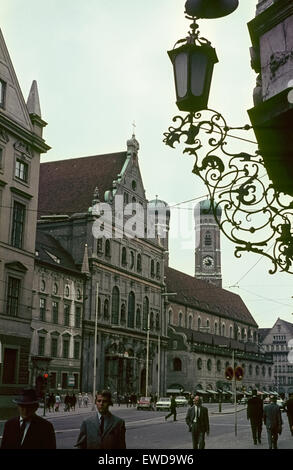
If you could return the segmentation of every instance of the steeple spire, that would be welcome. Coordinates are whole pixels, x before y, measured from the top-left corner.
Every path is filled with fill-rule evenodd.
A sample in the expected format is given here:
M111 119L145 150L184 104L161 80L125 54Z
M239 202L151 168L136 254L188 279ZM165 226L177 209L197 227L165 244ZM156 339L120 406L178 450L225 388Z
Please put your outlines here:
M29 112L30 115L35 115L39 117L41 117L41 111L39 97L38 88L36 80L35 79L32 83L30 91L27 102L27 108Z

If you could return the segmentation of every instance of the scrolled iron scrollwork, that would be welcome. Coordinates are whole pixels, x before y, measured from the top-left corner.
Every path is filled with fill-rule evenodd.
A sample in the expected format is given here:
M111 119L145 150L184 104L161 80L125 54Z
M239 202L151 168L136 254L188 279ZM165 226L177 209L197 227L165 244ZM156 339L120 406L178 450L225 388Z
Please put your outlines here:
M228 131L235 128L228 127L224 117L216 111L208 109L182 117L178 115L173 118L175 125L169 127L168 132L164 133L164 142L174 149L174 144L186 143L183 152L192 156L195 160L192 172L201 178L208 190L212 211L221 231L235 244L235 257L241 257L243 251L253 252L264 256L272 261L273 267L268 271L273 274L279 270L293 274L293 202L291 198L283 193L277 192L268 177L262 157L258 151L253 154L244 152L236 153L230 153L227 149L227 141ZM249 125L240 129L249 129Z

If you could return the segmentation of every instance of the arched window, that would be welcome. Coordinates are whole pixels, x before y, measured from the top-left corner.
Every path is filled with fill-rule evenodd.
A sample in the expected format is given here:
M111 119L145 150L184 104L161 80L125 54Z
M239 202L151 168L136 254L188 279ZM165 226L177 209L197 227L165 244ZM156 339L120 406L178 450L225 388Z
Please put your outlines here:
M212 363L211 359L208 359L207 363L207 367L208 371L211 371L212 367Z
M225 324L223 322L222 327L222 336L225 336L226 332Z
M158 261L156 264L156 277L159 278L160 278L160 264Z
M116 326L119 322L119 300L120 294L119 296L119 291L118 287L114 286L112 292L112 307L111 311L112 317L112 324L116 324Z
M183 316L182 312L179 312L179 326L182 326L182 320Z
M205 246L211 246L212 244L212 239L211 234L208 230L205 235L204 242Z
M230 338L233 338L233 326L230 325Z
M218 324L216 321L214 324L214 333L217 334L218 334Z
M141 260L141 256L139 253L137 256L137 271L140 272L141 272L142 268Z
M188 328L191 329L192 329L192 316L190 315L188 319Z
M169 309L168 316L168 320L169 324L173 324L173 313L172 309Z
M181 371L182 369L182 363L180 359L178 358L174 358L173 361L173 370L176 371Z
M98 238L97 243L97 253L102 253L103 249L103 240L102 238Z
M121 310L120 323L123 325L127 324L126 323L126 307L124 303L121 306Z
M210 327L210 322L208 318L206 324L208 330Z
M151 277L154 277L155 275L155 265L154 260L151 260Z
M149 309L149 301L147 297L145 297L143 303L143 329L146 330L147 330L148 317Z
M219 359L217 362L217 371L220 372L221 372L222 364L221 366L221 362Z
M133 269L134 268L135 260L133 251L130 251L130 269Z
M136 328L139 329L141 328L141 313L140 308L137 308L136 313Z
M255 368L255 372L258 377L259 374L259 366L256 366Z
M122 250L122 265L125 266L127 265L127 252L125 247L123 247Z
M135 296L133 292L130 292L128 298L128 327L130 328L134 328L134 322L135 304Z
M107 320L109 319L109 302L107 298L104 303L104 319Z
M249 366L249 375L252 375L252 371L253 369L251 363Z
M98 315L100 318L101 314L101 299L102 298L98 297Z
M197 362L197 366L198 370L201 370L202 368L202 359L200 358L198 358Z
M201 324L201 319L202 318L198 317L198 330L200 330Z
M105 256L110 257L111 255L111 247L110 240L108 239L106 239L105 246Z
M266 372L265 366L262 366L262 375L265 376Z

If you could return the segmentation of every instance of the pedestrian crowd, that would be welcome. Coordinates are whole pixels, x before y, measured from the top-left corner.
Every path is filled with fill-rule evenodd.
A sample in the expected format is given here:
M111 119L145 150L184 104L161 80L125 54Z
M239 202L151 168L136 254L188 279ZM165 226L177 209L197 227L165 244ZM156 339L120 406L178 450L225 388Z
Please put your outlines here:
M5 423L1 445L1 449L56 449L56 440L54 428L50 422L36 414L40 401L34 389L24 389L18 398L14 400L18 407L19 416L10 419ZM83 420L75 446L80 449L126 449L125 430L125 421L109 412L109 407L113 404L111 392L107 390L102 390L95 395L95 402L97 413ZM263 423L266 428L269 449L278 449L278 437L282 434L283 422L279 405L276 403L277 399L275 395L270 395L270 403L264 406L262 399L258 396L257 391L253 390L252 395L247 404L247 418L250 422L254 446L261 442ZM185 421L191 434L193 449L205 449L205 439L210 433L208 408L202 405L202 398L198 395L191 397ZM65 411L75 410L76 404L80 407L87 407L89 402L88 393L80 394L76 397L74 393L65 395L64 400L58 393L46 395L45 405L49 410L58 412L63 401ZM285 405L291 434L293 437L293 394L291 394ZM176 422L176 404L175 395L172 395L170 413L164 417L166 421L171 415ZM130 405L137 401L137 396L131 398L131 394L125 404ZM157 400L154 395L151 400Z

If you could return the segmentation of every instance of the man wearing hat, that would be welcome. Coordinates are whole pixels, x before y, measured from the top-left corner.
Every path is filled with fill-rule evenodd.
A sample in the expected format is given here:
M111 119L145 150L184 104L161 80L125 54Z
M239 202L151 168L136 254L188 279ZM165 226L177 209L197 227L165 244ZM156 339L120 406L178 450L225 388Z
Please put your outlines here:
M8 420L5 424L1 446L1 449L56 449L56 441L54 427L50 422L35 414L38 407L39 400L34 389L24 389L19 397L12 401L18 405L19 412L19 416Z
M263 404L261 398L258 397L256 388L252 392L252 397L248 400L247 407L247 419L250 420L251 427L253 439L255 446L257 443L261 444L262 425L263 415Z
M97 414L87 419L82 422L79 435L75 447L82 449L126 449L125 436L125 421L109 412L109 406L113 404L110 391L104 390L96 394L96 400Z

